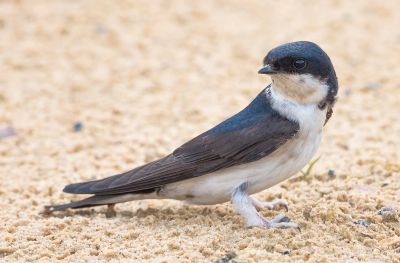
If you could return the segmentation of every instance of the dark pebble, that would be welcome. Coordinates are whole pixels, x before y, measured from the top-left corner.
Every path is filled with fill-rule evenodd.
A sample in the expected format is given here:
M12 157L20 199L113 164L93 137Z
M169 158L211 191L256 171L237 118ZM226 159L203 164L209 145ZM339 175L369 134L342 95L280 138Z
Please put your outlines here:
M105 213L106 217L107 218L111 218L116 217L116 212L114 208L115 205L113 203L112 205L108 205L107 208L106 215Z
M356 221L355 224L361 225L365 227L368 227L371 223L369 221L362 219L360 219Z
M332 178L335 177L335 171L331 169L329 170L328 171L328 176Z
M232 259L238 256L237 255L235 252L228 252L228 253L216 261L214 262L217 263L229 263L227 262L233 263L237 261L232 260Z
M73 130L76 132L80 132L83 128L83 124L80 122L75 122L73 125Z

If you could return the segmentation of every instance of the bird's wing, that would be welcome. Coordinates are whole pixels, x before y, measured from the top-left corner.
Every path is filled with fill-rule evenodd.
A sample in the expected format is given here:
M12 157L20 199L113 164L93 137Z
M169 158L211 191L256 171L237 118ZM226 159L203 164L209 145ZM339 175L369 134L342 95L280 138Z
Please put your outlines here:
M178 148L171 154L161 159L134 169L125 173L94 181L69 185L64 190L65 192L83 194L109 195L114 194L131 193L155 189L171 183L207 174L225 168L258 160L270 154L295 135L299 129L298 123L286 119L273 110L264 95L261 100L257 97L247 108L208 131L196 137Z

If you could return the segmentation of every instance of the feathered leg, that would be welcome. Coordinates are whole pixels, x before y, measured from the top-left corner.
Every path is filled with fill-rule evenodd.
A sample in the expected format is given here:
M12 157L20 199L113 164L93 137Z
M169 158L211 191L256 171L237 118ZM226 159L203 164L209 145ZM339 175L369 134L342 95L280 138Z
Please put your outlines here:
M254 204L254 200L247 194L248 182L243 183L234 190L232 194L232 202L234 207L236 211L246 219L246 225L249 227L256 227L279 228L298 228L298 224L291 222L281 222L288 218L283 215L279 215L272 220L268 220L262 217L258 212Z

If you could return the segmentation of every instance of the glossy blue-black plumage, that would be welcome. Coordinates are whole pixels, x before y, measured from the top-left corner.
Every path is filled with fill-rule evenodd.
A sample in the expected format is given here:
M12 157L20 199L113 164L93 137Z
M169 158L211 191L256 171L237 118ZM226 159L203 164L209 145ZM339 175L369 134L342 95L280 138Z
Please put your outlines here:
M83 194L110 195L147 191L161 187L167 184L211 173L221 169L258 160L270 154L296 134L299 129L298 123L289 120L279 114L272 107L266 91L264 89L245 109L213 128L189 141L178 148L171 154L161 159L118 175L95 181L68 185L64 190L65 192Z
M320 80L326 81L329 87L326 102L330 104L333 104L338 91L338 82L334 68L328 55L315 43L307 41L298 41L281 45L269 51L263 61L263 65L271 65L275 71L279 73L302 74L309 74ZM302 59L306 61L306 66L300 69L296 68L294 64L297 59Z
M208 131L204 133L204 135L221 133L230 132L235 130L244 129L248 127L249 123L253 122L259 118L267 116L282 118L277 111L272 108L270 102L266 98L265 88L248 106L238 113L224 121Z

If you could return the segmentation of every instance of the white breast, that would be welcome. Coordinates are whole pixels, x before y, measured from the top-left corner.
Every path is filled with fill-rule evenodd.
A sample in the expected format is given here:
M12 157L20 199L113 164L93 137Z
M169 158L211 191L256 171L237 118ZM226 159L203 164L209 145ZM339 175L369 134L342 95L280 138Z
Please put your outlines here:
M289 101L271 89L272 102L272 107L287 118L299 123L300 129L296 137L292 139L282 146L272 154L260 160L253 162L228 168L206 175L168 185L163 189L161 194L163 198L185 199L192 203L199 204L213 204L225 202L229 200L233 189L246 181L249 183L249 195L263 190L283 181L301 170L309 161L318 149L321 139L322 128L325 120L326 110L320 110L316 104L299 104L293 101Z

